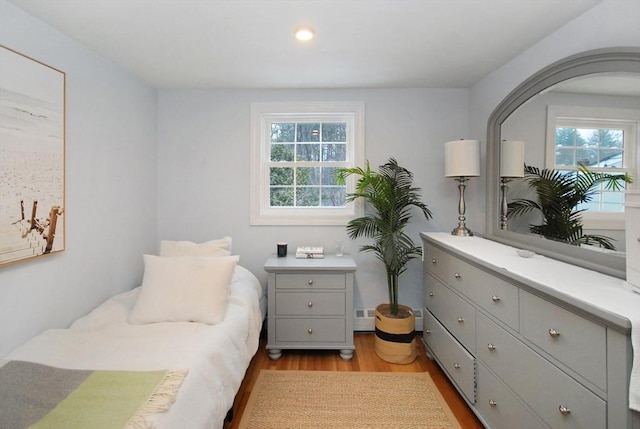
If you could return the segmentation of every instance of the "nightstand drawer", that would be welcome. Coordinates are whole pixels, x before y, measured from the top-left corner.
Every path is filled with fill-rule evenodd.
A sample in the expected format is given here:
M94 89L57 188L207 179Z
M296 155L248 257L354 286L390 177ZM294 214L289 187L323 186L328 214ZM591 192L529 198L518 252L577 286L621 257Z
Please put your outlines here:
M606 403L586 388L483 315L478 314L477 320L478 332L478 359L487 365L509 386L553 429L573 428L586 428L599 429L606 428Z
M424 321L423 338L426 344L431 350L443 368L451 377L455 382L459 389L473 404L475 401L475 387L476 383L475 374L475 359L447 330L428 310L424 312Z
M284 318L277 318L275 322L276 334L276 341L285 343L290 342L302 342L306 343L321 342L343 342L346 340L345 327L345 319L324 319Z
M521 302L520 313L521 323L520 330L523 336L603 390L607 391L606 372L606 328L526 292L521 291Z
M345 294L341 292L278 292L276 295L276 315L315 316L345 316Z
M316 273L294 274L284 274L276 273L276 289L345 289L346 283L345 274L328 274Z
M476 329L475 324L475 308L466 302L454 292L428 273L425 273L425 305L452 334L466 347L474 352L476 343L475 336Z

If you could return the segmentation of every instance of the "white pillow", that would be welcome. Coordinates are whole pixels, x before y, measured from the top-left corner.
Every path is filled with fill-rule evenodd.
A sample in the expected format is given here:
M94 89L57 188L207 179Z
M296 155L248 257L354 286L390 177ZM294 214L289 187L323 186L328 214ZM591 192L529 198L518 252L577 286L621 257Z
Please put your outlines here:
M160 248L159 255L171 257L180 256L228 256L231 254L232 242L232 238L228 236L221 239L212 240L200 244L189 241L170 241L164 240L160 242Z
M214 325L222 321L225 315L229 297L229 288L235 268L239 261L239 256L215 257L163 257L151 255L144 255L145 270L140 294L128 318L129 323L136 324L163 322L200 322Z

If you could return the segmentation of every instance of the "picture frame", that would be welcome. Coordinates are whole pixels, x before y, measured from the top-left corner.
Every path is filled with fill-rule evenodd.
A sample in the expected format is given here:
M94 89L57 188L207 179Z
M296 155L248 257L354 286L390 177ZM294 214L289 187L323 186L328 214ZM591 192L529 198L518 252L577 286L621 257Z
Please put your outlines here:
M14 263L65 250L66 223L65 218L65 159L66 73L0 44L0 266Z

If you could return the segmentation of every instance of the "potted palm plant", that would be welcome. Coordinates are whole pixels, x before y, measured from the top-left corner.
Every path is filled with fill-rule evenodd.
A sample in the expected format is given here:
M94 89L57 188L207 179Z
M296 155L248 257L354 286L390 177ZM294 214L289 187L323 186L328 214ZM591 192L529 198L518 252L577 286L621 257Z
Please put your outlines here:
M362 245L360 251L373 253L384 265L386 270L389 299L389 303L379 305L376 309L376 326L375 349L379 357L394 363L410 363L417 357L413 340L415 325L415 316L411 308L398 303L399 276L406 271L408 261L422 256L422 249L416 245L405 230L413 215L412 211L414 207L419 209L427 220L433 215L420 198L420 188L413 187L413 174L405 168L400 166L394 158L390 158L388 162L380 166L378 171L372 171L368 161L364 169L359 167L338 169L337 184L345 185L347 176L353 175L358 177L355 188L355 192L347 194L347 202L363 200L365 204L365 214L350 221L346 226L348 235L352 240L361 237L373 239L373 243Z
M615 250L612 239L606 236L584 233L581 214L585 210L577 208L579 204L589 202L598 191L595 186L603 182L606 189L618 190L622 189L620 182L632 183L631 177L626 174L613 174L601 172L593 172L584 165L580 165L577 171L560 171L552 169L540 169L536 167L525 165L525 180L529 187L535 190L537 200L532 200L521 197L508 204L509 212L508 217L520 216L532 212L540 212L543 219L542 224L529 226L529 231L549 239L566 242L573 245L590 244L596 243L606 249Z

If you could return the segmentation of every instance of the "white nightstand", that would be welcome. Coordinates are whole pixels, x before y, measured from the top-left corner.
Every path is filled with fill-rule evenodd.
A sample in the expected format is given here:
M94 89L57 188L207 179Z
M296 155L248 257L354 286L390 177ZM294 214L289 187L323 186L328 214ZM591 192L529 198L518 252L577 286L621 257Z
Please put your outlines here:
M346 255L339 257L327 255L322 259L297 259L293 256L279 257L272 255L263 266L268 275L268 341L266 347L272 360L279 359L283 349L335 349L340 351L341 358L345 360L351 359L355 348L353 338L353 278L357 267L352 258Z

